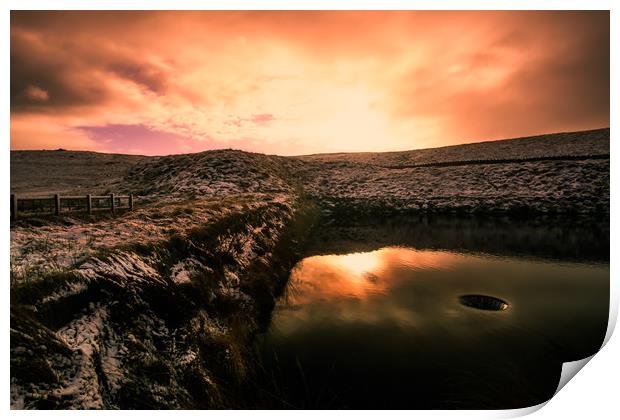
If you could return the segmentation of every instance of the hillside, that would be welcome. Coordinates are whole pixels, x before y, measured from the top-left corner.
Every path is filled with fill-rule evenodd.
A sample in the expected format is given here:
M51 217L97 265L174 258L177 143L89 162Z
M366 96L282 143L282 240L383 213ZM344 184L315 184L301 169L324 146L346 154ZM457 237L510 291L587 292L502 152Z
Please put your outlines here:
M489 141L442 147L398 152L366 153L334 153L299 156L300 159L313 162L335 162L342 161L390 167L438 164L452 162L498 160L518 160L544 158L609 155L609 128L576 132L550 134L503 140Z
M416 213L559 214L605 215L609 213L609 157L609 129L598 130L395 153L322 155L290 158L229 150L215 150L193 154L151 157L63 151L11 151L11 191L29 196L53 194L132 193L136 196L137 211L112 220L104 213L89 219L67 215L60 220L19 220L11 229L11 258L13 279L18 279L84 258L99 249L113 247L129 240L160 239L184 226L195 226L209 222L199 209L225 203L227 208L244 202L278 200L290 201L301 194L320 206L324 214L346 215ZM492 158L544 158L550 160L501 162L479 164L471 161ZM393 167L402 162L432 163L440 166L408 167ZM471 162L455 166L442 165L454 159Z
M111 192L136 194L136 208L133 212L20 219L11 223L11 408L230 408L229 396L241 392L249 371L250 341L269 321L273 307L320 216L344 214L350 218L405 213L455 213L521 215L559 214L604 221L609 215L609 145L609 130L494 142L441 149L375 155L365 154L290 158L227 150L151 158L83 152L11 152L11 191L21 195L78 194ZM403 162L447 163L451 158L462 162L457 166L404 167ZM463 162L483 158L504 159L508 156L512 162ZM548 160L517 161L515 157L544 158Z
M214 150L191 154L165 156L142 162L130 168L124 181L139 195L156 195L204 197L219 197L245 193L257 193L292 192L299 183L296 174L304 164L296 159L231 150Z
M307 180L306 191L324 207L332 211L352 214L378 212L384 214L404 212L475 213L501 213L505 214L550 213L588 214L609 212L609 159L585 159L577 161L550 161L492 164L476 164L450 167L429 167L394 169L371 165L351 164L346 162L320 163L311 165L298 175Z
M609 212L609 129L557 134L404 152L319 155L299 157L307 163L297 175L305 181L306 191L331 212L355 214L360 213L440 212L525 214L530 213L556 213L585 214Z
M217 150L191 154L160 157L146 157L79 152L11 152L11 192L27 195L105 193L131 193L159 201L211 198L250 193L307 193L328 212L455 212L480 213L607 213L609 208L609 128L582 132L553 134L532 137L401 152L334 154L315 155L290 158L229 150Z
M72 194L104 193L108 190L117 190L123 186L118 184L126 175L128 169L138 163L151 160L151 158L143 156L99 153L78 151L54 150L56 151L11 151L10 157L11 193L33 197L47 195L54 193L67 195Z

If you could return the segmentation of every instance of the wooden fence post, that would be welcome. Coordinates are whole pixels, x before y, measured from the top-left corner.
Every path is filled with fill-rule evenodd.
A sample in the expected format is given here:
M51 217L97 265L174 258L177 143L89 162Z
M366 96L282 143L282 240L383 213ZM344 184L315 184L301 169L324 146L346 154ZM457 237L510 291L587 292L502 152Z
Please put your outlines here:
M11 218L12 220L16 220L17 218L17 201L16 196L15 194L11 194Z
M114 193L111 193L110 196L110 202L111 200L110 208L112 213L116 212L115 211L115 205L114 201L115 201Z
M133 211L133 194L130 194L129 197L129 207L130 211Z
M86 198L87 200L87 210L90 215L92 212L92 198L91 194L87 194Z
M55 207L55 214L56 216L60 215L60 196L57 194L54 195Z

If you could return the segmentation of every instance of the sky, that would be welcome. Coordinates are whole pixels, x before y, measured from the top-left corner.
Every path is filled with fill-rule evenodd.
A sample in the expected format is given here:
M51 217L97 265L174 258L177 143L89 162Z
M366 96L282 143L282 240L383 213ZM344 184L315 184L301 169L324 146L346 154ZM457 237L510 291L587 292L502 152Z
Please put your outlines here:
M609 12L521 11L482 12L478 11L163 11L11 11L11 149L65 149L152 155L178 154L225 148L281 155L338 152L407 150L564 131L609 127L610 43Z

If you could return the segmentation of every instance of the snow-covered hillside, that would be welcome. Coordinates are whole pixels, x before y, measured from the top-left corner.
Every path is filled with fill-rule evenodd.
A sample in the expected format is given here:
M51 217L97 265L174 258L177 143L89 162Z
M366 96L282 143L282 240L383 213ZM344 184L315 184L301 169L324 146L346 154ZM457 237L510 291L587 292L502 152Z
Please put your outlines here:
M609 207L609 129L575 132L403 152L336 154L317 155L292 158L251 153L235 150L218 150L192 154L148 158L75 152L12 152L12 190L26 193L29 185L33 193L40 194L46 187L51 194L60 190L75 193L132 193L138 197L137 202L143 204L192 199L218 199L236 194L273 193L294 194L307 193L328 210L336 206L353 211L376 209L400 211L481 212L596 213L607 212ZM42 161L48 172L41 172L39 166ZM446 166L459 161L459 166Z
M137 195L161 195L208 197L219 197L243 193L259 193L292 192L298 184L295 174L304 163L296 159L245 152L236 150L216 150L192 154L166 156L143 162L131 168L124 180Z
M247 203L291 198L300 194L307 195L321 206L325 213L397 213L401 212L536 213L604 214L609 212L609 159L600 157L609 151L609 129L465 145L416 151L374 154L315 155L298 159L229 150L206 151L201 153L160 157L136 157L85 152L52 151L38 152L12 152L12 189L27 193L29 184L33 195L40 194L45 187L52 193L62 190L72 194L86 193L123 192L135 194L137 210L112 219L104 217L85 223L83 218L65 217L62 222L18 222L11 229L11 257L13 278L17 279L75 262L99 249L113 247L128 241L156 241L176 231L208 223L214 211L229 211ZM456 166L398 167L398 164L416 164L493 159L537 158L571 156L576 160L549 160L503 163L467 164Z
M535 215L554 213L601 219L609 217L609 130L586 132L419 151L378 154L331 155L291 158L227 150L149 158L79 152L12 152L11 190L20 195L134 193L135 211L115 214L45 216L20 219L11 223L11 406L15 408L189 408L228 407L226 396L248 376L247 344L268 320L276 299L317 216L317 206L327 215L422 213L522 214ZM459 166L410 167L421 164L441 164L459 161ZM503 162L462 162L499 159ZM532 158L553 158L534 161L518 161Z
M395 169L363 164L356 165L345 162L322 163L305 170L300 176L309 181L305 184L307 192L328 209L350 213L366 212L394 213L405 211L429 212L502 213L609 213L609 159L585 159L580 161L549 161L497 164L483 164L446 167L430 167Z
M608 128L595 130L544 135L504 140L490 141L434 148L397 152L371 153L336 153L300 156L300 159L315 162L329 162L340 161L371 164L379 166L395 166L420 165L449 162L484 160L500 160L542 158L546 157L608 155L610 151L609 138L610 132Z

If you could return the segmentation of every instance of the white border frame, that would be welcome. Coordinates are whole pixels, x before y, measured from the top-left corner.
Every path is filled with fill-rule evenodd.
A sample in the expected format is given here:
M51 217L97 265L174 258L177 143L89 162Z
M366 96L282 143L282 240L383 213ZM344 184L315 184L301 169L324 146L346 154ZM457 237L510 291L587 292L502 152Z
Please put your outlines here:
M10 84L8 58L10 47L10 10L61 10L65 9L92 10L132 10L139 9L184 10L285 9L289 10L330 9L371 10L379 9L392 10L558 10L611 10L611 121L611 154L615 156L615 128L618 122L617 102L618 84L617 76L620 72L618 57L620 33L617 2L592 0L588 1L492 1L486 0L462 1L401 1L389 0L381 1L305 0L296 2L235 0L219 1L180 0L176 1L160 0L145 1L113 0L66 0L54 1L34 0L8 1L3 2L3 12L0 16L3 54L2 79L0 90L4 104L2 131L7 142L1 153L2 191L5 197L9 195L10 159L9 147L10 129ZM618 285L616 279L617 267L611 263L611 289L610 322L605 346L579 374L577 379L573 380L546 404L522 410L476 411L400 411L378 412L374 411L322 412L321 416L334 417L344 415L359 418L375 419L377 415L403 419L439 417L460 418L466 417L483 418L514 417L530 413L546 405L544 409L536 413L537 418L555 418L560 416L574 419L590 416L597 418L611 418L618 414L617 389L620 362L617 357L620 346L617 338L609 340L617 319L618 305ZM10 411L8 415L17 417L48 416L52 418L77 416L90 418L106 416L137 416L141 418L167 418L172 414L164 411L132 412L72 412L62 411L32 412ZM290 420L291 415L302 420L313 418L318 414L309 410L292 413L285 411L263 411L248 413L241 411L196 412L174 412L173 416L215 416L219 418L243 418L247 416ZM6 411L9 406L9 293L3 293L2 336L1 359L4 373L0 395L4 398ZM619 231L613 216L617 213L616 187L618 183L618 173L611 164L611 261L616 261L620 254L615 246ZM3 262L5 287L8 287L9 247L9 210L7 205L2 214L2 232L4 239L1 244L0 257Z

